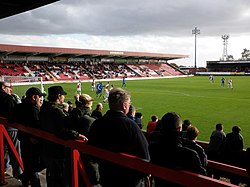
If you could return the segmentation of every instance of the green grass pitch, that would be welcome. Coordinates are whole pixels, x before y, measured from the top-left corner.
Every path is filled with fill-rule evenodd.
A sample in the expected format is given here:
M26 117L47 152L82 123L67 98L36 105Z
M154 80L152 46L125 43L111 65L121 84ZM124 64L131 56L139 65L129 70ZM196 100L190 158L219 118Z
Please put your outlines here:
M223 123L225 133L230 133L233 125L239 125L242 129L241 133L244 138L245 149L250 146L250 137L247 136L250 134L250 114L249 110L250 104L250 76L233 76L233 89L229 89L226 82L225 87L220 86L220 82L221 76L215 76L214 79L215 79L214 83L210 83L208 76L197 76L193 77L189 77L165 79L141 80L127 80L127 85L126 89L132 94L132 104L136 107L137 111L143 113L144 130L152 115L157 115L160 119L166 112L175 112L181 115L182 119L190 119L193 125L199 129L200 133L198 139L204 141L209 141L209 138L217 123ZM74 102L73 96L76 91L76 83L65 83L63 84L53 84L63 86L67 93L65 100L66 101L70 100ZM91 82L82 82L82 93L90 94L95 100L93 106L94 110L96 103L100 102L104 99L95 98L95 94L95 93L91 91ZM25 91L31 86L20 86L12 88L14 89L12 90L20 95L24 95ZM121 87L122 81L110 81L115 87ZM108 104L104 104L104 113L108 108ZM47 92L47 88L52 85L45 85L45 89ZM230 77L225 77L226 81Z

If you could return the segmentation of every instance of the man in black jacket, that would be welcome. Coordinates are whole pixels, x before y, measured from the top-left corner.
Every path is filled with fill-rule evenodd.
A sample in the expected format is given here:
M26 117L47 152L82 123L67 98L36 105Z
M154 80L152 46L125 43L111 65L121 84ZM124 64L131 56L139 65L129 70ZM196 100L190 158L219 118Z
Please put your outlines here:
M12 111L17 104L11 94L12 94L12 88L9 82L0 82L0 116L7 118L9 118L10 115ZM7 152L7 149L5 150L6 168L8 167L9 161L13 171L13 175L15 178L19 178L22 173L21 167L20 167L18 162L14 155L8 146L7 145L8 150ZM14 128L7 126L6 125L6 129L19 155L21 155L20 144L20 143L17 136L18 130Z
M42 106L39 114L40 126L41 129L56 135L64 139L80 139L86 142L87 138L75 131L66 128L66 121L67 115L63 111L62 104L64 101L66 93L61 86L53 86L48 88L48 102L44 102ZM68 151L65 146L61 145L48 141L43 141L43 149L42 153L47 170L46 171L46 178L48 187L68 187L71 185L70 182L71 177L70 174L70 155Z
M41 165L41 156L40 158L41 143L33 136L23 132L19 131L18 133L18 137L21 142L21 147L22 159L24 166L24 171L22 175L22 182L24 187L26 187L30 183L32 187L41 187L38 172ZM38 88L34 87L30 87L26 92L26 97L21 104L19 104L15 107L12 115L10 119L11 121L16 122L29 127L38 128L39 114L40 108L43 102L43 98L46 94L41 92Z
M158 142L154 142L149 145L149 149L152 163L169 168L176 169L187 170L192 172L201 174L206 175L206 170L202 165L199 157L196 151L182 146L181 135L182 125L182 121L179 115L173 112L170 112L165 114L162 118L162 127L160 131L161 133ZM155 187L176 186L180 185L176 184L156 178L155 181Z
M103 116L102 113L103 106L102 103L98 103L96 106L96 107L95 111L94 109L91 115L91 117L95 118L96 119L97 119Z
M146 160L149 160L148 144L146 139L136 123L130 119L126 116L128 112L131 103L130 100L130 96L127 91L120 88L115 88L110 91L108 101L110 110L102 117L96 120L92 125L90 129L89 136L89 144L94 146L118 153L124 153L133 155ZM104 187L144 187L143 178L143 174L133 170L102 160L98 160L100 176L100 184Z

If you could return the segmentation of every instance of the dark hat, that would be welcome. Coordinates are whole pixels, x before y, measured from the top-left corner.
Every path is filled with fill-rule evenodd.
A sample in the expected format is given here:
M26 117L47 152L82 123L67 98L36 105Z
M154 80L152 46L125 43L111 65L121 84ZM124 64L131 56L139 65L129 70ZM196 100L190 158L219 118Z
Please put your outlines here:
M48 94L51 95L56 95L60 94L63 95L67 95L67 94L63 89L61 86L51 86L53 87L49 87L48 90Z
M42 96L46 96L46 93L42 93L40 89L35 87L33 87L29 88L26 92L26 97L30 97L29 98L33 96L34 95Z

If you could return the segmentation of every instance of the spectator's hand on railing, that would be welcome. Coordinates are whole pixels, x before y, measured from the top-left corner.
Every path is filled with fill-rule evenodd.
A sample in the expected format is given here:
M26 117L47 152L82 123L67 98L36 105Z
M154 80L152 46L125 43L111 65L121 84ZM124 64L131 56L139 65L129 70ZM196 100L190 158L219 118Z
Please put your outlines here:
M88 140L89 139L85 136L81 134L79 134L78 137L78 139L83 141L85 144Z

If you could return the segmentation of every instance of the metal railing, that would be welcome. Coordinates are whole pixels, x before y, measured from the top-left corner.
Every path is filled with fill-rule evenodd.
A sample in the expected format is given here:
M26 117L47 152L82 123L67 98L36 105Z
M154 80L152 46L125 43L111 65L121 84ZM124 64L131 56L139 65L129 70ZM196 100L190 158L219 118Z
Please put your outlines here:
M208 187L223 187L228 186L233 187L237 186L224 181L214 179L210 177L194 173L187 171L170 169L153 164L139 158L129 155L120 153L116 153L105 150L89 145L78 140L65 140L61 139L50 133L41 130L23 126L17 123L8 124L5 119L0 117L0 161L1 165L0 180L0 185L4 185L5 181L4 170L4 138L10 140L6 131L4 125L7 125L16 128L21 131L25 132L43 139L51 141L55 143L63 145L71 149L72 171L72 187L78 187L78 171L80 171L82 177L86 185L90 187L91 185L84 169L84 166L79 156L79 152L83 152L101 159L106 160L119 165L133 169L146 174L150 174L155 177L159 178L175 183L185 186L196 187L201 187L199 186ZM17 154L17 159L21 160L19 156L19 159ZM237 169L232 172L238 172ZM12 144L8 140L7 143ZM19 162L21 166L22 166L22 162ZM13 149L14 153L16 151Z

